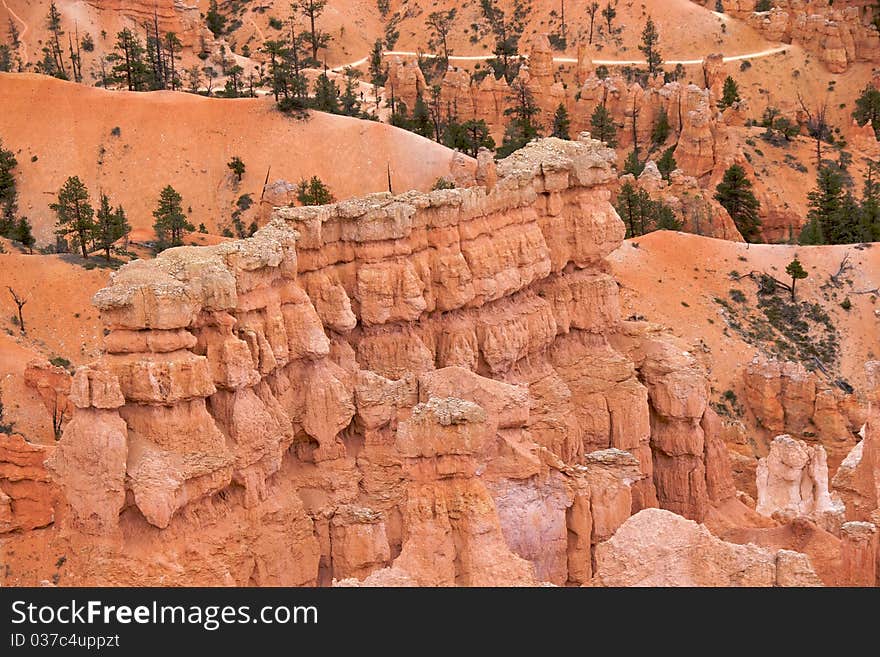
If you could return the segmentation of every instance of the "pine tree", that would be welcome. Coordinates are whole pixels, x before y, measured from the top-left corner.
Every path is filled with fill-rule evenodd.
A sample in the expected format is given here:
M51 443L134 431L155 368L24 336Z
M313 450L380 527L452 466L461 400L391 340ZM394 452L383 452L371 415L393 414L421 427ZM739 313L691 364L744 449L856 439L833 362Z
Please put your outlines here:
M108 56L108 61L116 63L112 69L113 77L117 82L126 84L129 91L141 91L145 89L147 78L147 68L144 60L145 52L144 47L133 32L129 29L125 28L117 34L117 39L114 53Z
M600 104L596 108L591 116L592 137L605 143L608 147L613 148L617 146L616 135L616 128L610 113L609 113L604 104Z
M651 17L649 16L642 34L642 41L638 49L644 53L646 59L649 75L652 76L662 71L662 58L657 48L659 41L659 34Z
M495 144L485 120L468 120L462 124L451 118L444 129L442 143L448 147L464 152L472 157L476 158L481 148L485 148L489 150L495 150Z
M329 204L334 202L335 200L330 190L319 177L314 176L309 180L304 179L298 184L297 198L300 203L305 206L316 206Z
M714 197L729 213L743 238L748 242L756 242L760 237L760 229L761 223L758 213L760 205L752 190L752 182L746 177L745 170L739 165L734 164L725 171L722 181L718 184Z
M734 79L730 76L727 76L724 82L723 87L722 99L718 103L718 107L721 111L740 101L738 85Z
M528 17L531 11L531 0L512 0L512 11L506 12L500 8L498 0L480 0L480 5L484 19L487 21L495 39L494 59L489 61L495 72L496 78L504 77L508 84L512 84L519 70L518 54L519 50L519 43L525 28Z
M205 16L207 27L211 31L215 38L221 36L225 28L227 18L220 13L217 0L210 0L209 5L209 10Z
M307 34L307 40L311 48L311 56L314 65L319 62L318 54L320 49L326 48L332 38L329 33L321 31L317 26L317 21L323 13L327 4L327 0L299 0L293 5L308 19L310 28Z
M570 122L569 115L564 103L560 103L555 113L554 118L552 132L552 136L562 139L570 140Z
M652 201L653 207L653 226L654 230L661 230L678 231L682 230L682 223L676 216L673 209L669 206L659 201Z
M880 139L880 90L876 89L872 84L868 84L856 100L856 107L852 114L860 126L863 126L870 121L871 122L877 138Z
M369 71L371 83L376 87L384 86L388 76L387 67L384 66L383 53L383 45L381 39L377 39L374 44L370 57Z
M668 114L665 108L661 108L654 125L651 138L652 142L655 146L659 146L665 143L668 138L671 131L671 127L669 121Z
M588 43L592 45L593 41L595 17L598 12L599 8L599 4L597 1L593 1L588 5L586 10L590 17L590 23Z
M829 235L831 243L838 244L850 244L864 241L862 225L861 207L851 191L847 190L841 200L840 206L832 220L833 232Z
M513 117L511 121L506 128L502 145L498 152L501 157L505 157L527 144L540 135L541 127L536 119L540 112L539 108L530 89L521 80L516 80L512 86L512 95L508 98L514 105L505 110L505 115Z
M17 161L12 151L4 149L0 140L0 235L7 236L14 230L16 224L17 202L18 195L16 181L12 171L17 167Z
M633 150L627 157L624 164L623 173L626 174L631 174L637 178L641 175L644 170L644 164L639 161L637 150Z
M669 180L670 173L678 167L674 155L675 147L673 146L665 150L660 158L657 162L657 166L664 180Z
M11 50L9 46L5 44L0 44L0 72L9 72L13 70Z
M350 68L345 69L346 78L344 90L340 97L341 113L347 116L358 117L361 113L361 104L356 93L356 80L360 72Z
M172 90L177 90L181 85L176 69L176 63L180 58L180 52L182 49L182 43L174 32L168 32L165 34L164 45L167 55L167 59L170 66L170 76L169 80Z
M424 137L429 139L433 138L434 132L434 127L429 114L428 108L424 101L421 90L417 94L412 116L411 127L412 131Z
M181 246L184 231L195 231L194 227L189 221L182 208L182 196L169 184L161 191L157 207L153 212L155 220L154 227L160 248Z
M451 53L448 43L448 36L453 26L456 16L457 10L454 8L447 11L436 11L429 14L426 25L430 30L432 34L432 38L429 46L434 47L439 46L442 50L444 69L448 66L449 61L449 57Z
M245 172L246 168L244 162L239 156L235 156L227 163L227 167L236 175L238 183L242 180L242 177Z
M48 206L57 214L56 234L62 237L71 237L74 244L79 246L83 258L88 258L88 246L93 237L94 223L94 210L90 203L88 190L77 176L68 178L58 193L57 202Z
M33 253L33 246L35 245L36 241L32 233L32 228L30 223L26 217L22 216L18 220L15 231L12 237L15 241L17 241L27 248L30 253Z
M818 243L833 243L837 234L836 221L839 217L843 196L843 179L839 172L830 166L821 166L817 176L817 187L808 194L808 222L815 224L807 236L809 238L819 234L823 241Z
M791 300L796 302L796 293L795 289L797 280L807 279L808 273L803 268L796 255L793 260L786 266L786 273L792 278L791 289Z
M601 14L606 21L609 38L613 33L613 21L617 14L616 7L618 0L614 0L613 3L609 0L601 12Z
M55 76L65 80L68 79L67 73L64 64L60 40L64 33L61 22L61 16L54 0L50 4L49 13L46 20L46 25L51 35L49 49L51 56Z
M869 242L880 241L880 183L874 177L879 165L874 162L869 162L865 176L860 213L862 228L862 240Z
M117 241L129 233L131 229L129 225L123 208L119 206L114 210L111 206L109 197L103 192L100 196L100 202L93 233L96 248L103 250L107 261L111 261L111 248Z
M335 82L331 80L325 71L320 74L315 81L313 105L314 109L328 113L337 114L340 112L339 101L339 90Z

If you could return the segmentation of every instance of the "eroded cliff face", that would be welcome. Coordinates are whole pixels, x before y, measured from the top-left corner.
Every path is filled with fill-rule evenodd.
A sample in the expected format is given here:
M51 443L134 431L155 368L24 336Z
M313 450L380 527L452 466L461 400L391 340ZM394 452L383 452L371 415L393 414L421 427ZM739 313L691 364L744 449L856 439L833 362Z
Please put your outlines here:
M63 495L56 538L69 547L65 583L314 585L336 581L427 585L584 584L592 579L596 549L634 512L657 505L700 522L716 503L732 500L735 493L716 418L708 407L708 384L693 355L620 318L617 287L604 258L622 242L624 227L609 202L615 153L586 138L578 143L551 139L535 142L479 175L492 186L399 195L382 194L315 208L282 208L253 238L212 247L183 247L123 267L94 299L106 326L105 356L75 374L68 395L76 411L48 464Z
M880 55L880 36L872 21L877 6L869 0L838 0L832 4L824 0L774 0L771 11L755 12L757 0L725 0L724 5L725 13L744 20L770 40L799 44L816 53L831 72L842 73L853 63L859 61L877 62ZM714 9L714 0L694 0L710 9Z

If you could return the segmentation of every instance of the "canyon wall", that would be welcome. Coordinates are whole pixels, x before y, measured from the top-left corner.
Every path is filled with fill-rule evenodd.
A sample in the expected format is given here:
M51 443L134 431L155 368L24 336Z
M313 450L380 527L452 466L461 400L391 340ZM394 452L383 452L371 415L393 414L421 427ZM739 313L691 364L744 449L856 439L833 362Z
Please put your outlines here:
M643 86L615 73L600 78L593 63L591 50L585 43L580 45L573 78L567 86L556 72L552 49L546 35L538 34L528 44L528 60L511 84L490 74L482 78L474 77L467 70L451 67L446 71L435 100L417 63L391 57L386 91L413 109L419 95L426 102L436 103L444 119L484 121L499 145L511 117L504 113L515 103L515 89L522 85L529 91L539 111L535 119L548 133L560 104L569 114L571 135L591 130L591 117L598 106L603 105L614 121L616 146L621 154L638 146L643 160L651 149L658 160L666 148L673 148L678 174L668 186L664 180L654 187L664 187L663 198L671 203L686 229L711 237L740 240L741 236L726 211L709 194L699 193L698 179L705 179L725 163L722 151L726 143L726 124L742 125L747 109L744 101L722 115L716 108L726 73L721 55L708 55L703 66L705 88L679 82L664 83L662 75L654 76ZM663 114L669 126L668 137L660 144L652 144L653 130ZM683 207L682 198L696 197L700 208Z
M106 327L105 356L75 374L69 396L76 410L48 464L65 497L58 514L65 538L74 544L75 583L326 584L354 579L405 584L584 584L592 577L593 549L634 512L658 505L697 520L735 493L704 376L693 357L621 321L615 281L604 258L622 242L623 225L609 203L614 153L592 139L576 142L548 139L533 143L479 176L495 185L429 193L379 194L322 207L277 209L271 223L249 239L211 247L182 247L124 266L94 298ZM617 333L621 351L607 340Z
M497 165L484 161L478 176L491 186L398 195L379 194L322 207L277 209L271 222L250 239L209 247L182 247L124 266L94 298L106 328L104 357L74 375L69 397L76 410L48 464L66 500L57 509L61 537L70 543L68 583L309 585L353 582L433 585L584 584L592 578L595 548L634 512L657 505L701 522L713 506L736 494L704 375L693 355L620 318L617 285L604 258L621 244L624 228L609 202L615 153L586 137L576 142L548 139L534 142Z

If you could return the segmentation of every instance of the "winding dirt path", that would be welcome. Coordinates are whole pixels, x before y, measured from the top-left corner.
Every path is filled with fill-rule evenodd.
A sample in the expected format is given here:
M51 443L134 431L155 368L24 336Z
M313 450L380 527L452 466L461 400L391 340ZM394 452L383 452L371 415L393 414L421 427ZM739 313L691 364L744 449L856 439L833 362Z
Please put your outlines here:
M730 62L767 57L787 52L791 48L790 44L780 46L746 54L724 57L724 62ZM642 65L646 64L646 60L606 60L594 59L592 63L596 65L613 66ZM452 61L485 61L492 59L495 55L461 56L452 55L448 58ZM664 64L685 66L692 65L699 65L703 64L703 59L691 59L687 60L665 60ZM356 61L332 68L333 72L340 72L349 67L355 68L368 62L368 58L364 57ZM386 51L382 54L386 56L409 57L417 57L420 53L409 51ZM557 63L578 63L576 58L556 57L552 60ZM439 55L421 53L425 57L435 58ZM529 55L521 55L522 58L527 59Z
M5 0L0 0L8 13L17 21L22 25L22 29L19 35L19 57L21 58L22 66L26 66L29 62L27 50L24 40L24 36L28 31L29 27L27 23L23 20L10 8Z

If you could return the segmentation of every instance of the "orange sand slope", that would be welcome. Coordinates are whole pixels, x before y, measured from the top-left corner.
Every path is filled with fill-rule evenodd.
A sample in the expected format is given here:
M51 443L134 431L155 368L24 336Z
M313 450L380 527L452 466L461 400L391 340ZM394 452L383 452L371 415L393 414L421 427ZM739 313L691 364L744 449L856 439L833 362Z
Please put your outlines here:
M271 99L210 99L178 92L135 93L106 91L35 75L0 74L0 139L17 155L21 213L29 217L40 242L52 241L54 217L48 207L67 176L79 175L96 197L100 188L125 207L134 228L151 227L156 200L162 187L171 183L183 196L185 209L191 207L190 220L213 231L228 225L236 199L247 192L257 202L268 172L270 182L282 179L297 183L302 177L320 176L338 199L387 189L389 166L394 192L428 188L441 176L449 172L453 151L412 133L377 123L318 113L299 121L277 112ZM237 154L248 167L241 183L236 183L226 163Z
M810 277L797 284L798 299L820 304L835 325L840 341L840 374L860 390L865 385L864 362L880 355L875 309L880 309L877 295L855 293L877 288L880 283L880 244L859 250L853 245L806 247L782 245L750 245L680 233L662 231L629 241L610 256L615 276L620 283L623 316L642 315L649 321L666 325L694 346L695 353L702 353L711 372L710 377L717 390L738 389L744 367L758 351L727 326L718 297L736 307L729 290L736 289L744 292L749 308L755 308L757 285L749 279L731 280L730 273L746 274L751 271L765 272L788 283L785 267L796 253ZM853 269L841 277L841 287L825 287L847 253ZM848 312L839 305L848 297L852 305Z
M4 407L3 420L14 423L16 429L38 442L52 441L50 417L35 391L25 385L23 376L27 363L34 358L62 357L77 366L91 361L99 354L103 337L98 312L91 304L92 295L108 283L110 271L97 268L90 271L65 261L65 256L33 256L8 253L0 255L0 397ZM22 335L12 319L18 313L7 286L27 301L23 308L26 334Z

